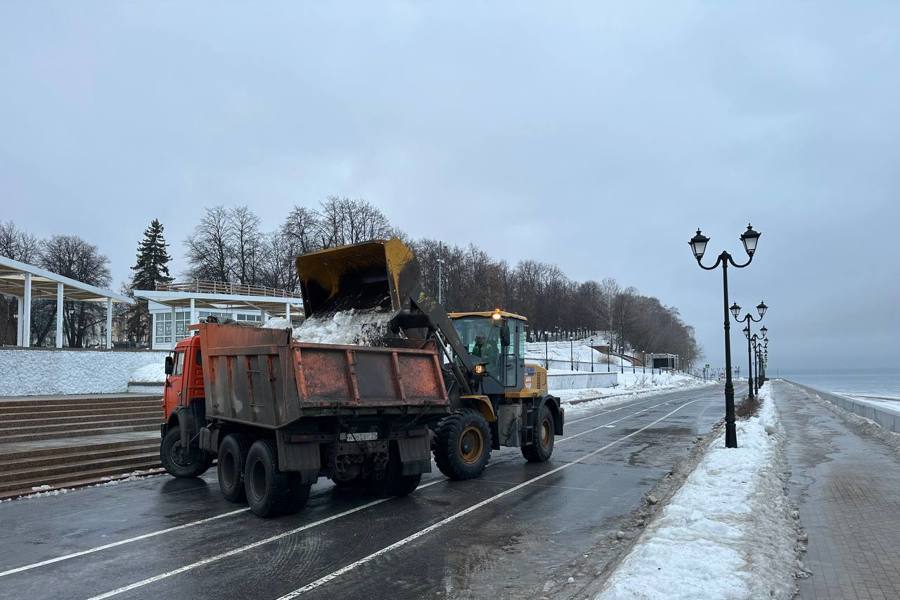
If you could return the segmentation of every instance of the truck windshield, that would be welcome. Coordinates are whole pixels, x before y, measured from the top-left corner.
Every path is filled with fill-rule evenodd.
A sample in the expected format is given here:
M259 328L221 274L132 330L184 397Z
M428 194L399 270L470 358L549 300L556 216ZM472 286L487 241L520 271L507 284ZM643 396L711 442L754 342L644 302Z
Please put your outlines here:
M495 378L501 378L500 360L501 352L500 327L494 325L491 318L477 317L464 317L453 321L456 330L463 344L471 355L478 357L479 362L485 363L487 372Z

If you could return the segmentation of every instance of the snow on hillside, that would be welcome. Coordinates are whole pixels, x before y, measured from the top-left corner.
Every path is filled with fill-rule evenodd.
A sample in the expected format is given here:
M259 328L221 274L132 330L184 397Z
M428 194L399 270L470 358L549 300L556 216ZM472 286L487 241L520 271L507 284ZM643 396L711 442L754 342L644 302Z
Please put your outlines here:
M606 368L608 355L592 348L587 340L575 340L574 343L563 341L547 342L545 356L545 342L532 342L526 343L526 359L533 361L542 361L547 357L551 361L557 361L550 366L563 367L574 359L575 363L590 363L593 355L593 362L597 365L601 364ZM623 362L626 367L630 367L632 363L629 359L611 355L608 362L614 367L619 367Z
M712 442L705 456L654 522L644 532L624 560L606 583L597 600L648 598L685 599L704 598L792 598L794 590L793 575L797 564L794 549L796 533L779 474L783 452L780 427L770 389L767 385L760 392L763 402L759 416L738 422L738 449L725 449L723 432Z
M551 393L559 397L566 408L567 418L601 406L605 406L622 402L638 397L647 396L670 390L696 388L715 385L715 382L707 381L682 373L664 372L656 375L627 372L616 374L619 383L615 387L597 388L587 388L564 390L553 390Z

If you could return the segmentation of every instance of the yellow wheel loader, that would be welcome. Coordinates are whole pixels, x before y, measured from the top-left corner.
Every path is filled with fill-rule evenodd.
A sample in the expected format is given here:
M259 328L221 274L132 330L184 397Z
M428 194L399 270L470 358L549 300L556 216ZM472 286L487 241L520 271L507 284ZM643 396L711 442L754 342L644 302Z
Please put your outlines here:
M506 446L519 447L527 461L544 462L552 455L555 436L563 434L564 412L559 399L548 393L546 369L534 364L526 364L524 357L527 321L525 317L500 310L449 313L422 290L418 263L411 249L397 238L323 250L298 257L296 262L307 319L324 319L343 311L377 311L391 313L385 346L417 348L435 343L442 353L441 372L450 402L450 413L427 419L432 432L432 450L436 464L447 477L457 480L478 477L489 461L491 450Z

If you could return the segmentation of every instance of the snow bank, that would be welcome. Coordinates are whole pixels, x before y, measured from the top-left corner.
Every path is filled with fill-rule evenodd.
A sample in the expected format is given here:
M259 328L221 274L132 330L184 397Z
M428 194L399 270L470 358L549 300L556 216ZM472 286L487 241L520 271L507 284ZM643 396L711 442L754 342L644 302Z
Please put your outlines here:
M605 370L608 361L613 368L619 368L622 363L627 367L631 368L631 360L614 355L608 355L591 347L587 340L575 340L574 345L567 341L548 342L545 349L545 342L532 342L526 343L526 359L530 362L538 362L543 366L545 358L549 359L551 368L570 368L571 361L575 360L577 366L583 367L590 364L592 360L594 364L598 366L602 364Z
M132 373L148 365L156 365L161 369L167 352L161 351L109 351L54 349L22 349L10 348L0 350L0 396L109 393L126 392Z
M738 449L724 448L724 432L713 441L706 455L659 516L647 529L606 584L598 598L604 600L622 599L767 598L792 598L794 590L793 574L796 564L794 550L795 532L780 476L783 466L782 436L770 387L766 385L760 394L764 401L759 416L738 423Z
M161 360L141 367L133 371L129 377L129 383L164 383L166 379L165 370L165 362L163 357Z

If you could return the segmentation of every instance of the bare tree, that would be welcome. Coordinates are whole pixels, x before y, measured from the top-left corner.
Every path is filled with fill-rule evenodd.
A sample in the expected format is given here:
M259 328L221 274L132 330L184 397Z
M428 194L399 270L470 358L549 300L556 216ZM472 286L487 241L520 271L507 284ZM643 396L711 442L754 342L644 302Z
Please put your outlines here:
M259 229L260 219L247 206L241 206L227 212L228 231L230 240L229 246L234 254L234 265L235 277L239 283L247 285L256 285L260 283L261 271L263 254L261 236Z
M234 253L229 215L228 211L222 206L207 208L202 220L195 228L193 233L184 243L187 250L187 258L190 265L189 273L194 278L226 283L231 281L234 268Z

